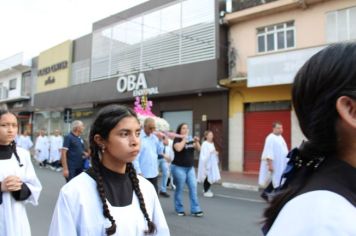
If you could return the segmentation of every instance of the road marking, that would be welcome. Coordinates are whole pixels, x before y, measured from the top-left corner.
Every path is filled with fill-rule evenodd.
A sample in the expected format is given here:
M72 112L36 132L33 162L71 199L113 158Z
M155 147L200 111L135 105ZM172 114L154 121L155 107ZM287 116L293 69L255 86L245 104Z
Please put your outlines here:
M227 195L219 194L214 194L214 196L218 196L224 198L238 200L240 200L252 202L262 203L266 203L265 201L254 199L247 198L241 197L236 197Z

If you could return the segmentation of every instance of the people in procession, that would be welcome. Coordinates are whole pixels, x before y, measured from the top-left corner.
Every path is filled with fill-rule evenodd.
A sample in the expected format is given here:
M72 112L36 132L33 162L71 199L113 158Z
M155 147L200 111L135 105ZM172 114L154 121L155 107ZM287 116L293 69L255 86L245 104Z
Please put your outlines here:
M84 235L118 235L133 236L148 235L169 236L170 234L155 188L149 181L137 174L132 164L140 150L140 124L134 111L124 106L116 105L109 105L100 110L91 127L89 138L92 167L87 171L74 178L61 189L52 220L49 233L50 236Z
M24 148L26 150L30 151L33 146L33 143L30 136L28 135L30 134L28 130L24 130L26 131L23 131L23 133L19 135L16 141L17 146L20 147Z
M313 236L356 235L356 145L356 42L333 44L315 54L303 65L295 77L292 89L292 101L301 129L307 140L299 147L290 152L288 165L282 179L283 183L280 189L280 194L275 196L269 207L264 213L265 218L264 233L270 236Z
M41 183L37 177L32 164L29 151L17 146L14 140L17 134L18 128L18 122L16 116L12 113L6 110L0 110L0 183L1 187L0 196L0 235L17 236L30 236L31 232L25 206L26 202L37 206L39 196L42 189Z
M192 138L189 134L189 129L187 123L181 123L177 128L176 133L182 137L176 137L173 142L174 155L174 159L171 166L172 176L173 174L174 182L176 187L174 195L174 204L175 210L178 216L185 216L186 214L184 210L183 201L183 189L186 183L189 189L190 209L190 213L192 216L201 217L204 215L201 209L198 198L197 193L197 184L194 166L194 150L200 150L200 139L197 137Z
M73 178L83 172L84 167L83 165L84 159L89 155L85 151L84 142L81 136L85 128L83 122L79 120L75 120L72 124L72 131L67 135L64 138L61 156L62 167L63 175L68 183L72 178Z
M221 177L218 164L219 163L218 154L213 141L214 136L212 131L208 130L204 132L204 140L201 146L199 158L198 169L197 180L199 183L203 183L203 192L204 190L203 197L213 197L214 194L211 190L211 185L219 181Z
M288 153L288 148L286 143L282 135L283 131L283 126L281 122L275 121L272 125L272 132L266 137L264 146L261 158L259 177L258 181L260 186L264 188L261 195L262 198L268 201L269 200L269 196L273 194L274 190L278 188L280 184L280 180L283 172L286 167L288 159L286 158Z
M46 167L49 157L49 151L50 145L49 140L44 129L41 129L40 128L38 137L36 138L35 145L35 157L41 167Z
M60 131L57 129L55 129L53 133L54 134L50 136L50 152L49 161L51 168L51 169L55 170L60 171L61 169L60 161L63 143L63 138L61 134L60 136Z
M137 173L141 175L151 182L154 186L158 193L158 156L162 155L163 147L161 140L163 136L158 134L154 134L156 127L155 120L150 117L144 120L143 130L140 134L141 149L134 162L134 166Z

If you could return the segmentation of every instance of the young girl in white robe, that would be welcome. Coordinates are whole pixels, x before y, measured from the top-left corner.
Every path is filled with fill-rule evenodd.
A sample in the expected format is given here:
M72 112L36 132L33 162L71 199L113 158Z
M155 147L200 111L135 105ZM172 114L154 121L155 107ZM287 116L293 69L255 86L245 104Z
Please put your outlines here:
M16 116L8 111L0 110L0 183L1 187L0 198L0 235L17 236L31 236L31 231L25 208L25 203L30 203L34 205L38 205L38 200L42 187L36 175L31 162L30 153L26 150L22 148L16 147L14 140L17 133L18 125Z
M87 171L74 178L61 189L52 220L49 233L50 236L89 235L97 236L102 235L122 235L129 236L154 235L165 236L170 234L160 203L153 185L144 178L137 175L132 164L140 149L140 125L136 115L132 110L126 107L117 105L109 105L101 110L92 125L89 137L92 167Z
M218 157L218 153L215 148L213 141L213 135L212 131L207 130L204 134L204 140L205 140L202 144L200 152L198 167L198 172L197 179L199 183L203 183L204 191L204 197L213 197L213 193L211 190L211 185L221 179L218 164L219 162Z

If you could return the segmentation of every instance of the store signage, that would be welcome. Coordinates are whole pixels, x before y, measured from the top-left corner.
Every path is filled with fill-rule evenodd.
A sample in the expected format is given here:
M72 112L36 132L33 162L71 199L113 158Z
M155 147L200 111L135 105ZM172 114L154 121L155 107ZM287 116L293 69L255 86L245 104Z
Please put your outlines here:
M44 84L46 85L55 83L55 77L54 76L50 76L45 80Z
M51 73L55 72L59 70L66 69L68 66L68 61L64 61L60 62L56 64L40 69L38 73L38 76L43 76L48 74Z
M159 94L158 87L149 87L148 88L146 79L144 73L138 73L140 74L136 74L125 76L119 77L117 81L117 90L119 93L130 92L132 91L134 97L138 96L154 94Z

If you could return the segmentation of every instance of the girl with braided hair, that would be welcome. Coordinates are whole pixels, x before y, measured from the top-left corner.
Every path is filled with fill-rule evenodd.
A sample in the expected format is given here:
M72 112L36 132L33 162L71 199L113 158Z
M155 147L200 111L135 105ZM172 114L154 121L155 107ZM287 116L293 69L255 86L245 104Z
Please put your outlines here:
M27 236L31 235L31 231L26 212L25 203L30 203L34 205L38 205L38 200L42 187L36 175L31 161L30 154L27 150L16 146L15 140L18 130L18 124L16 116L8 111L4 110L0 110L0 183L1 187L0 196L0 235L6 235Z
M49 236L88 235L98 236L105 235L123 235L127 236L154 235L165 236L170 234L164 215L155 190L152 184L142 177L137 175L132 164L140 149L140 125L135 112L125 106L115 105L109 105L100 110L91 127L89 137L92 168L74 178L61 189L50 227Z
M282 177L282 185L280 194L273 198L270 206L264 213L265 218L264 233L270 236L329 236L340 235L347 236L356 235L356 122L356 43L340 43L329 46L311 57L299 71L296 76L293 84L292 95L293 104L301 129L307 140L298 148L288 154L289 160L287 167Z

